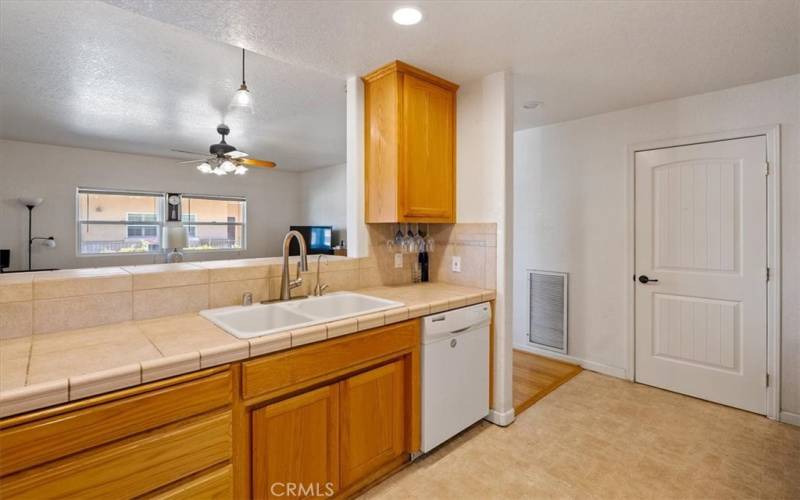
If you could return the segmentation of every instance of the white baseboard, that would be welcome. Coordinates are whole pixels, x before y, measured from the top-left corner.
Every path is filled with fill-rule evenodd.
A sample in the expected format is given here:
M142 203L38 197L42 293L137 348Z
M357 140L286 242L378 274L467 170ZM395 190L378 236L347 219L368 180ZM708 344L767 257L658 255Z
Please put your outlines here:
M504 412L496 411L498 410L491 409L489 413L484 419L496 425L503 427L510 425L514 421L515 417L515 412L513 408Z
M625 369L611 366L596 362L535 347L530 345L520 344L514 344L514 349L524 351L562 361L569 363L580 365L584 369L619 378L628 379L627 374Z
M779 418L780 422L781 422L797 426L800 426L800 414L786 411L781 411Z

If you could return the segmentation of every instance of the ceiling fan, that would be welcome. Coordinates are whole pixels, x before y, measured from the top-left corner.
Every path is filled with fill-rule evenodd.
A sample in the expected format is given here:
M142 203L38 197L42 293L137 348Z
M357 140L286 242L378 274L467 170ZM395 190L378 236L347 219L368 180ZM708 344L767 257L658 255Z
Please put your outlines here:
M222 136L220 142L209 146L210 157L178 162L180 164L186 164L199 163L196 168L203 173L213 173L220 176L230 173L237 175L244 175L248 169L247 167L261 167L272 168L276 166L275 162L251 158L248 157L248 154L237 150L234 146L227 143L225 137L230 134L230 128L224 124L217 125L216 131ZM194 152L174 149L171 151L190 154L203 154Z

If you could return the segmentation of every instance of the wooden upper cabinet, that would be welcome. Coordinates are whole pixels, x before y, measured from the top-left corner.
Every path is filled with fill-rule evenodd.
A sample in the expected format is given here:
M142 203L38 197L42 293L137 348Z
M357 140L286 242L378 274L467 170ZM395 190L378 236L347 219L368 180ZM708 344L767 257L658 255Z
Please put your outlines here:
M405 222L455 223L456 193L455 139L455 118L457 85L401 62L395 61L363 77L365 88L365 172L366 223Z

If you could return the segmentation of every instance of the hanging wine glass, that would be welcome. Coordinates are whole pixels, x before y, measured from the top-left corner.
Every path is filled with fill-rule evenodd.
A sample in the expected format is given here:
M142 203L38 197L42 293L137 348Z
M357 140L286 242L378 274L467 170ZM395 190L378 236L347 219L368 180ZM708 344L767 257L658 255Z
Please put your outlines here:
M417 253L421 253L426 251L425 242L423 237L420 231L420 225L418 222L417 227L417 231L414 237L414 241Z
M410 228L410 224L407 224L406 227L407 232L405 237L403 237L402 242L403 249L407 253L415 253L416 251L415 247L414 236Z
M426 224L426 234L424 239L425 247L425 251L428 253L433 253L435 244L435 240L434 239L430 234L429 230L429 226L430 225Z
M403 235L401 229L401 227L398 223L398 228L393 238L387 240L386 245L390 253L393 253L399 251L403 251L402 247L403 241Z

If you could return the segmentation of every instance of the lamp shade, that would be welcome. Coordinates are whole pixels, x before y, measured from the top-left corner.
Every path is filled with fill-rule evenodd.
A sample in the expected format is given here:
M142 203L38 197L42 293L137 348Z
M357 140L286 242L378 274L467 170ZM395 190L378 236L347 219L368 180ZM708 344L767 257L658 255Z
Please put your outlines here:
M235 93L229 104L229 110L242 110L248 113L254 113L254 99L248 88L243 84Z
M178 224L174 225L170 225L166 227L167 248L172 249L183 249L188 245L188 241L186 229L182 224Z

